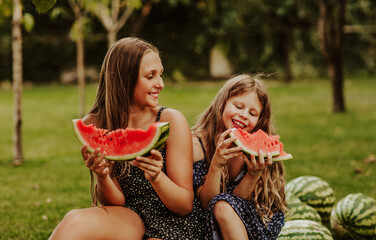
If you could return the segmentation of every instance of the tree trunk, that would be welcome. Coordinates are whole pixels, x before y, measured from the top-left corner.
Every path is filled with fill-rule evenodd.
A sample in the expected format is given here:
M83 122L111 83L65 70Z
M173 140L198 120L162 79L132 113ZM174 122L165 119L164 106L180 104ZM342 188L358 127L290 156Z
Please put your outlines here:
M345 8L345 0L340 0L336 1L330 0L319 0L320 14L318 24L318 32L322 53L327 63L328 69L328 73L331 83L332 88L333 108L332 107L333 112L343 112L346 110L343 90L344 86L343 67L343 59L342 55L343 41L344 14Z
M281 33L281 40L282 46L281 46L283 66L284 80L287 83L291 83L292 81L291 63L290 56L291 48L291 44L292 32L286 30L282 32Z
M112 29L110 30L108 30L107 34L108 48L109 48L116 42L117 38L117 31Z
M79 108L78 112L80 117L83 117L86 113L85 107L86 103L85 84L85 80L84 49L84 45L82 25L82 19L81 14L76 18L78 29L78 36L76 40L76 55L77 75L79 94Z
M22 68L22 33L21 29L22 13L22 8L20 0L13 0L13 10L12 33L12 47L13 69L13 102L13 106L14 110L13 115L14 126L13 143L13 164L17 166L23 164L22 139L22 131L21 133L22 125L21 108L22 86L23 71Z

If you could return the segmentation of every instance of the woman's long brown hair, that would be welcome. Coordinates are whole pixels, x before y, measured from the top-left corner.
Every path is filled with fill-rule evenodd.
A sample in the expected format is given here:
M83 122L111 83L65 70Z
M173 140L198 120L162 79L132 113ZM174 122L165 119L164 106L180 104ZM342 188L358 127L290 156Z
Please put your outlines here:
M94 104L88 114L92 116L97 127L107 129L110 131L128 127L129 116L133 99L133 94L139 75L139 70L141 61L146 52L150 51L159 52L155 46L145 41L135 37L128 37L119 40L109 48L105 56L100 73L96 97ZM126 176L125 172L130 169L127 163L120 162L116 162L110 170L110 175L115 176L114 169L119 166L122 172L116 177ZM92 178L91 188L93 203L92 205L97 205L97 196L98 194L96 184L94 187L94 179L91 171L91 180Z
M132 37L127 37L119 40L111 46L106 55L103 62L100 74L96 98L93 106L89 112L90 115L94 115L98 127L105 128L111 131L120 128L126 128L128 124L130 109L133 102L133 92L138 79L141 59L147 51L153 51L158 53L157 48L150 44L138 38Z
M206 151L206 159L209 166L216 149L217 142L221 133L225 131L226 129L222 120L222 116L226 103L230 98L246 92L255 92L262 106L262 108L259 119L252 132L254 132L260 129L269 134L275 134L274 128L271 119L271 102L266 89L262 81L255 76L244 74L229 79L219 91L210 105L199 117L197 122L192 128L193 133L204 140ZM284 190L285 183L283 163L279 162L274 162L271 166L267 167L254 188L251 200L254 204L258 212L264 223L272 217L274 210L286 210L286 206ZM228 169L227 166L222 169L222 185L221 183L222 192L226 192L226 183L228 180Z

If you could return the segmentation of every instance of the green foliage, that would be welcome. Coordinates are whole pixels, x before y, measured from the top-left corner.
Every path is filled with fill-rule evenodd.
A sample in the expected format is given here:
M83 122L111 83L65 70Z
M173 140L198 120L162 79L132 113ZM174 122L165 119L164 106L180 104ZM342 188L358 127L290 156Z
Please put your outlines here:
M61 17L69 19L73 19L74 17L72 13L71 13L69 9L65 8L66 7L58 6L60 7L55 7L51 10L49 15L50 15L51 20L56 20L57 18L61 16Z
M268 72L279 73L283 68L284 61L281 50L285 45L282 38L286 29L287 35L291 37L291 71L297 82L302 77L318 77L327 75L327 68L321 53L316 29L318 13L318 1L311 0L301 1L297 0L279 1L268 0L264 1L258 0L198 0L194 1L182 0L151 0L152 6L150 14L138 32L132 33L132 27L139 25L142 14L142 1L134 0L139 9L135 9L123 29L119 31L118 38L136 34L155 44L161 51L166 69L166 75L170 76L175 72L180 71L184 77L207 78L209 74L209 54L212 47L219 44L225 52L235 72ZM56 1L48 15L36 13L33 1L23 1L24 12L32 14L35 22L33 32L24 34L24 78L28 81L37 82L58 81L61 73L73 65L75 61L74 46L67 37L74 20L68 1ZM344 34L344 73L349 75L364 74L376 74L376 43L373 33L375 1L371 0L346 1L346 25L366 26L366 30L356 33ZM0 59L5 60L0 62L0 82L11 78L11 26L12 0L0 0ZM90 24L85 24L85 28L90 30L90 37L85 38L85 65L100 66L106 49L106 32L98 19L91 19ZM85 9L95 6L96 1L110 3L110 0L82 0ZM37 4L53 3L54 1L38 0ZM35 66L44 66L43 71ZM48 18L53 15L54 21ZM121 1L123 5L127 2Z
M0 239L46 239L62 218L70 209L90 207L90 177L80 155L80 145L74 135L70 121L77 116L78 92L76 86L43 86L25 87L23 97L23 140L25 164L16 168L11 166L12 154L12 90L0 90L0 107L1 111L0 126L0 191ZM294 154L294 159L284 163L287 181L302 175L312 175L317 176L328 182L333 189L338 200L351 193L360 192L376 199L376 163L364 163L365 158L376 153L375 137L376 133L376 96L372 87L376 83L372 77L363 79L359 78L345 80L345 94L349 111L342 114L331 114L331 93L329 80L314 79L297 82L288 86L272 81L266 81L271 97L274 121L286 151ZM178 109L184 114L191 125L195 123L195 117L207 107L223 82L187 82L183 84L173 85L166 82L166 86L161 95L160 105ZM87 111L94 101L96 86L88 85L87 92Z
M12 4L12 0L0 0L0 8L1 6L0 15L0 25L3 24L3 21L11 16L12 16L13 10Z
M81 20L82 28L82 32L79 32L78 29L78 24L81 24L76 20L74 23L69 33L69 38L73 41L74 41L78 38L79 34L82 34L84 38L84 39L91 34L91 25L92 21L90 18L86 17L82 17Z
M34 18L32 14L28 13L24 13L23 16L22 23L24 27L27 32L31 32L34 26Z
M40 13L44 13L48 11L55 5L56 1L57 0L33 0L33 2L39 12Z

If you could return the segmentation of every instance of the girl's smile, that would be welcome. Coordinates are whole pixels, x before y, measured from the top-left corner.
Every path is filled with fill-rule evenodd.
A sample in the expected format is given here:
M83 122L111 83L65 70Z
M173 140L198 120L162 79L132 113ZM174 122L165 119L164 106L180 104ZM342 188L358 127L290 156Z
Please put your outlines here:
M158 102L159 94L164 86L162 75L164 69L159 56L156 52L150 51L145 53L140 63L139 77L134 90L134 99L135 103L141 107L154 107L158 106Z
M258 121L262 108L261 104L256 93L254 91L250 92L246 92L242 94L234 96L228 99L224 108L222 115L222 119L226 129L235 128L241 129L246 131L251 132L256 125Z

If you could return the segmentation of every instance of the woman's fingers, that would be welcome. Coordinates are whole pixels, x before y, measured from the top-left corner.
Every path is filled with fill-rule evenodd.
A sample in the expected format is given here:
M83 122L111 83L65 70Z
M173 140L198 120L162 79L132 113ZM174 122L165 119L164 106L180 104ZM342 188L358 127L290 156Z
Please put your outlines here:
M155 166L157 169L162 169L163 165L163 157L161 153L159 151L155 150L151 150L151 152L150 152L152 156L150 157L142 157L140 156L135 159L135 163L137 166L141 166L145 169L147 169L154 170ZM148 167L149 166L151 167Z
M160 172L162 171L163 165L163 157L161 153L159 151L155 150L151 150L151 155L153 156L147 157L142 157L140 156L135 159L134 164L136 166L144 172L145 176L149 181L153 181L158 177Z

